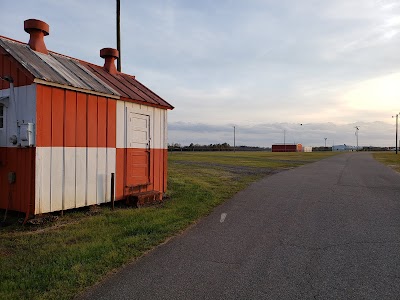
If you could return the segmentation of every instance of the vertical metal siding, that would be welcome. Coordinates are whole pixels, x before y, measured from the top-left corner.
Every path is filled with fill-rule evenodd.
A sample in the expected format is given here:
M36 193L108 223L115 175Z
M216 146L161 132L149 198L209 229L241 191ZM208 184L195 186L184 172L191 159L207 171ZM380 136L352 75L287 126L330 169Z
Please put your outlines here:
M2 77L11 75L11 64L8 58L4 55L0 55L0 76ZM10 86L9 82L1 80L0 81L0 89L8 89Z
M13 78L15 87L18 87L33 84L33 76L28 74L17 62L8 55L1 54L1 48L0 51L0 77L9 76ZM0 80L0 89L6 89L10 87L7 81Z
M106 152L107 160L106 165L107 169L106 176L106 193L105 198L106 202L110 202L111 200L111 173L115 173L116 171L116 149L115 147L113 148L106 148L107 154Z
M34 194L35 192L33 182L34 178L35 160L35 148L10 148L0 147L0 160L2 164L0 168L0 178L2 179L0 182L0 209L8 209L17 211L26 212L29 214L33 213L34 207ZM14 184L10 185L7 180L9 172L16 172L16 181Z
M72 91L66 90L65 93L65 108L64 115L63 119L65 120L64 133L64 147L76 147L77 124L77 93Z
M98 149L97 147L97 172L96 177L97 183L96 181L97 187L96 195L97 197L97 204L105 203L106 197L106 184L107 184L106 180L107 176L106 177L107 165L106 167L107 159L107 153L106 148L102 147L104 148L99 147Z
M130 181L125 176L126 169L129 155L138 155L142 151L146 151L145 146L140 146L138 143L131 147L125 142L130 133L127 132L125 111L150 116L150 134L151 138L150 161L150 185L146 188L149 190L154 190L162 192L166 192L166 157L166 111L163 109L127 102L117 101L117 123L116 138L117 142L116 159L116 199L124 198L125 186ZM132 175L128 169L128 178ZM141 170L133 170L133 172L138 172Z
M36 163L36 188L37 186L35 214L103 203L110 200L110 173L115 172L116 150L116 105L115 100L103 97L83 94L79 92L64 90L58 88L41 86L37 91L38 103L37 111L38 125L37 133L38 137ZM47 124L51 129L41 128Z
M107 145L107 99L102 97L98 97L97 100L98 107L97 110L97 136L98 140L97 143L97 147L106 147Z
M76 199L75 204L76 202L76 207L82 207L87 205L87 200L86 196L87 192L86 193L87 187L86 181L87 167L87 149L82 147L78 147L75 149L76 153L76 170L75 168L76 173L75 194Z
M107 101L107 147L110 148L116 148L116 121L117 123L116 117L117 119L116 110L117 102L121 102L120 101L116 101L111 100Z
M63 209L70 209L76 207L76 147L64 147L63 152L64 150L64 180L63 184L64 188L63 193L63 203L64 201Z
M52 107L52 89L49 87L37 85L37 96L36 119L37 120L36 127L36 146L41 147L45 146L47 147L51 146L52 126L52 115L51 111Z
M8 104L5 108L5 127L0 132L0 208L21 211L29 214L33 212L35 188L34 184L35 164L35 148L24 148L18 147L9 143L9 138L13 135L18 135L17 120L23 120L26 122L36 122L35 109L36 103L35 99L36 87L35 85L14 87L14 89L2 90L0 95L5 94L9 95L9 100ZM10 185L8 182L8 172L16 172L16 182ZM11 70L15 68L10 65Z
M50 206L51 211L59 211L63 209L63 180L65 175L64 172L64 165L63 156L64 152L62 147L51 147L50 159L51 163L50 170L50 176L51 181L50 182L51 186L50 187L50 195L51 199ZM45 170L48 172L49 170Z
M125 165L126 167L125 158L125 148L117 148L116 151L116 170L115 181L116 181L115 185L116 199L118 200L124 198L125 194L124 192L125 180Z
M87 104L87 147L96 147L97 145L97 125L98 119L97 121L98 116L97 111L98 107L97 102L97 96L92 95L88 95Z
M76 137L76 147L86 147L87 145L87 94L77 93L77 100L76 121L77 121L76 126L75 139Z
M51 166L51 147L36 147L36 169L35 184L36 188L35 203L35 213L37 214L39 213L50 212L52 207L51 202L51 172L50 174Z
M65 91L57 88L52 88L51 99L46 100L51 102L51 121L52 119L51 128L51 147L62 147L64 144L64 126L65 118L64 113Z

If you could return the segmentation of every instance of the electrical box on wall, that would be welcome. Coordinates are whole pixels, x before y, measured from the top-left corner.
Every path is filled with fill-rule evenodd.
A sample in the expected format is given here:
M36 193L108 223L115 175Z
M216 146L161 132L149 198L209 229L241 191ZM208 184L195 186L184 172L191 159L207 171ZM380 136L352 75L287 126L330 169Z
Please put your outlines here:
M30 147L34 146L35 143L34 138L34 124L32 123L25 123L20 125L20 134L21 146L24 147Z

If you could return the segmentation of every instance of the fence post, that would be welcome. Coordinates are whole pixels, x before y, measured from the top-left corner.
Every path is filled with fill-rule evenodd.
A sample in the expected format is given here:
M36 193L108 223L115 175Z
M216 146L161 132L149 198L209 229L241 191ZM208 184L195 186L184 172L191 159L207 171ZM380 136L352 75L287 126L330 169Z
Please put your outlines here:
M112 210L114 210L114 173L111 173L111 196Z

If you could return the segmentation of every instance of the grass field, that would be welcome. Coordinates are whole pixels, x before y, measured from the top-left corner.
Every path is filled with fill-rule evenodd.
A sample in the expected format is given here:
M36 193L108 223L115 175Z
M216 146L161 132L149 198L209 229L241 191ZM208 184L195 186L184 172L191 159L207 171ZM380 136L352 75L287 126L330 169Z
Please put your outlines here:
M378 152L373 154L373 157L377 160L392 168L398 172L400 172L400 153L398 154L397 154L394 152Z
M22 226L18 224L0 228L0 299L71 299L78 293L102 279L105 275L140 256L157 245L163 242L169 237L177 234L211 211L216 206L228 199L254 181L262 177L284 169L295 167L333 155L333 152L321 153L216 152L198 152L182 153L169 154L168 200L161 205L147 208L135 209L120 205L113 211L106 205L93 210L85 209L66 212L64 216L54 221L39 225Z

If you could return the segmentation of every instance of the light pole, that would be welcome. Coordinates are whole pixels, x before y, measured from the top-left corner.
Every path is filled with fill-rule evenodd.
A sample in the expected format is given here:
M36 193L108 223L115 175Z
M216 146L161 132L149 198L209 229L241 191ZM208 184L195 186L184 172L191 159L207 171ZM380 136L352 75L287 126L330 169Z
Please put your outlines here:
M327 138L326 137L324 138L325 142L325 147L326 149L326 144Z
M354 128L356 129L355 135L356 135L357 144L356 151L358 151L358 136L359 126L355 126Z
M396 151L395 149L397 155L398 153L398 119L399 113L395 115L396 119ZM394 118L394 116L391 117Z

